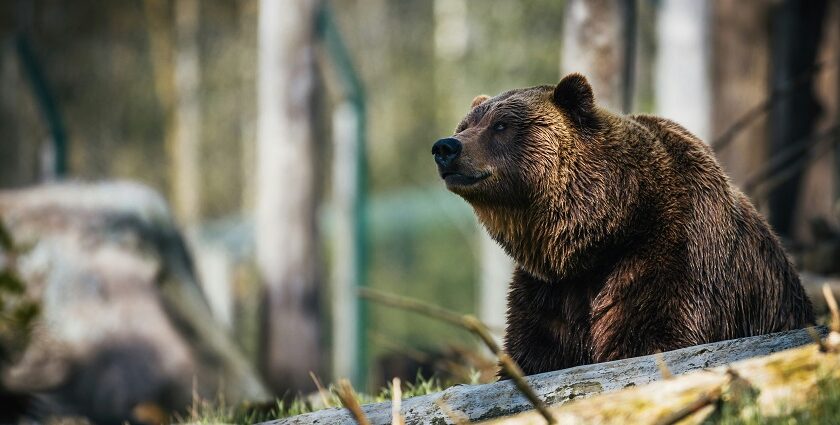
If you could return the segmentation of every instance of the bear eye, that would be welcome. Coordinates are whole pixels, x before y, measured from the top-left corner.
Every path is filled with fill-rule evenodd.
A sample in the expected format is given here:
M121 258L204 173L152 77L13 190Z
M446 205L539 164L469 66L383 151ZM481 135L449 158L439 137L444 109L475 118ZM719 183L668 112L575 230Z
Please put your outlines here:
M494 124L493 129L496 131L501 132L499 131L504 131L507 127L506 123L502 122L497 122L499 123Z

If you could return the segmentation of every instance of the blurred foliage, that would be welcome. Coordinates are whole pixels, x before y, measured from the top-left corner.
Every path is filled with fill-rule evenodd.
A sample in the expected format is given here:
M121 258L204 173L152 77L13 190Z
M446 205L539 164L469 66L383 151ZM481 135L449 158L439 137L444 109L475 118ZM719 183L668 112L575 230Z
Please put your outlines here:
M469 207L441 185L429 150L433 141L452 132L476 94L496 94L511 88L555 83L558 79L564 2L548 0L509 1L501 0L426 1L354 0L329 2L366 89L368 104L368 150L371 201L405 213L396 219L371 217L370 285L378 289L427 300L464 313L476 312L478 229ZM140 180L167 194L170 183L165 141L166 113L156 94L148 12L143 1L119 2L34 0L29 2L0 2L0 35L7 41L21 29L28 34L64 116L69 138L71 176L84 179L127 178ZM200 207L203 220L248 217L252 209L256 107L257 0L216 0L201 3L199 20L200 100L201 106ZM22 152L23 148L41 145L48 136L8 42L0 50L0 150L28 165L19 170L38 169L39 152ZM452 342L466 339L462 331L406 313L372 306L369 323L370 330L410 349L441 353ZM233 325L247 350L254 352L258 341L256 313L261 295L248 281L255 275L243 271L235 280L237 322ZM325 166L319 168L325 199L329 194L329 111L340 100L329 61L324 61L319 79L320 145ZM161 19L171 24L166 35L174 44L174 12L169 2ZM374 358L394 350L368 341ZM0 176L0 185L14 185L28 176ZM429 206L420 214L407 209L404 204ZM248 258L236 267L250 269ZM324 234L323 246L329 247L329 234Z
M370 284L375 288L428 301L459 312L471 313L476 311L478 271L478 228L468 206L456 196L446 192L438 177L430 152L432 142L451 133L468 110L471 100L478 94L497 94L510 88L554 83L558 80L562 26L563 2L538 0L519 2L499 0L463 1L464 10L438 2L353 1L332 3L366 87L369 104L369 130L370 186L373 197L402 200L406 193L418 193L407 188L423 188L416 198L437 209L432 222L409 219L417 214L406 211L397 227L375 216L371 220L372 241ZM372 333L388 337L398 346L440 353L450 341L472 340L463 331L427 318L374 305L370 307L369 327ZM369 339L371 357L378 358L396 350ZM448 48L447 43L465 43L461 50ZM441 205L440 198L452 200L453 207ZM454 34L435 34L450 29Z
M40 306L37 301L33 300L27 295L25 283L19 278L15 269L16 259L20 251L15 245L10 235L2 221L0 221L0 366L4 366L14 361L16 356L20 354L26 346L30 336L32 327L39 314Z
M407 185L427 185L437 183L438 177L429 152L434 141L451 133L468 110L472 98L479 94L496 94L512 88L557 83L559 74L563 2L540 0L513 2L501 0L466 1L463 16L453 16L454 24L466 25L464 33L451 36L466 45L453 53L436 46L435 38L447 36L434 33L440 24L434 7L445 2L373 1L335 2L336 14L365 83L370 104L369 143L368 153L371 159L371 187L374 192L398 188Z

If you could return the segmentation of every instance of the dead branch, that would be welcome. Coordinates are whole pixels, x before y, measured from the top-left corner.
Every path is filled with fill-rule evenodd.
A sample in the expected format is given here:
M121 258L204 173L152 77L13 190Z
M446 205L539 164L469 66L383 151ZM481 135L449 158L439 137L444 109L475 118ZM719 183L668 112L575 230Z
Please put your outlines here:
M362 410L357 397L350 383L347 379L341 379L338 383L337 395L346 409L351 412L353 418L354 418L358 425L369 425L371 424Z
M840 332L840 309L838 309L838 304L828 284L824 284L822 288L823 294L831 313L831 328L832 332Z
M401 388L401 383L400 378L394 377L392 381L391 391L392 399L391 405L392 417L392 425L405 425L403 418L400 412L401 408L401 401L402 397Z
M806 166L815 155L808 155L809 151L820 146L824 150L837 142L833 136L840 130L840 125L836 124L824 132L801 139L773 156L763 167L748 177L743 187L745 192L753 194L754 198L761 199L774 189L794 176L798 171ZM822 145L825 140L830 141ZM760 191L755 189L761 187Z
M742 131L751 123L757 119L768 113L779 100L789 95L801 86L812 81L813 76L826 69L833 68L836 64L836 60L831 60L815 64L811 69L805 71L797 76L786 84L774 90L766 99L743 114L726 130L710 144L713 150L717 152L725 148Z
M555 423L545 404L537 395L533 389L524 378L524 374L514 360L501 350L485 325L478 319L471 315L462 315L421 301L399 296L384 293L367 288L360 288L360 296L386 305L411 311L445 321L468 330L480 338L485 345L497 356L504 371L514 382L516 386L549 424Z

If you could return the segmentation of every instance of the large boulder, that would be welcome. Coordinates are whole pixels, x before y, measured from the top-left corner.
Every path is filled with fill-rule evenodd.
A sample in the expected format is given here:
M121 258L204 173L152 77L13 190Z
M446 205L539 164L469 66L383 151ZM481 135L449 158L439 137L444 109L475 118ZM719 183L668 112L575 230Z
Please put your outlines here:
M244 400L264 400L269 396L252 368L220 325L216 324L199 287L190 255L162 198L145 186L128 182L89 184L69 183L0 192L0 218L15 248L0 250L0 266L25 284L26 296L39 302L39 313L25 346L7 350L16 354L2 372L2 387L15 393L34 396L33 409L39 414L83 415L102 423L119 423L125 420L139 421L150 406L165 411L182 411L192 402L194 389L199 397L212 400L222 394L229 405Z

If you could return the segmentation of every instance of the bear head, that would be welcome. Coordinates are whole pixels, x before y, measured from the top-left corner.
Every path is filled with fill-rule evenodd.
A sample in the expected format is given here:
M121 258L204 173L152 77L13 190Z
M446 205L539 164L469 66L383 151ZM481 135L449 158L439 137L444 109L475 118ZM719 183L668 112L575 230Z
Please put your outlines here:
M540 86L508 91L495 97L479 96L474 99L470 111L458 126L454 134L435 143L432 150L439 174L448 189L468 201L487 230L523 268L538 277L557 278L556 272L565 268L564 263L586 250L573 237L583 231L591 236L585 240L597 241L625 215L603 207L617 205L609 180L615 175L607 161L601 161L605 140L612 138L605 130L613 126L611 115L596 108L591 86L581 74L570 74L554 86ZM547 246L561 246L573 251L559 252L545 251Z
M544 190L546 180L554 181L561 173L563 153L573 151L580 140L597 128L594 101L591 88L585 78L578 73L566 77L556 86L540 86L509 91L495 97L483 95L474 98L470 111L458 126L453 136L439 140L432 149L439 173L449 190L461 196L473 205L523 205Z

